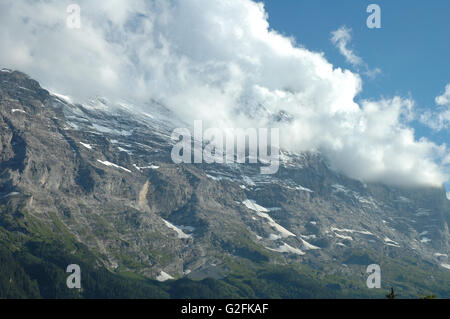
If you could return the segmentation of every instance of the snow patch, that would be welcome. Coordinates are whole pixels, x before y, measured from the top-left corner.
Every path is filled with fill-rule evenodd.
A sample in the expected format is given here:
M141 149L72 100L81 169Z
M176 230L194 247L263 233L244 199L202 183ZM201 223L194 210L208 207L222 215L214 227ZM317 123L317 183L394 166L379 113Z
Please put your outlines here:
M358 233L366 235L370 235L374 236L374 234L366 230L359 230L345 229L341 229L334 227L333 227L330 229L334 232L341 232L354 233Z
M79 130L80 129L78 125L72 122L68 121L67 123L71 128L75 130ZM64 129L71 129L69 128L65 127Z
M183 231L179 226L174 225L167 221L163 219L163 220L167 227L175 231L176 232L179 239L184 239L191 238L192 236L185 233Z
M17 112L27 114L24 110L18 109L13 109L12 108L11 113L16 113Z
M305 250L316 250L320 249L320 248L307 242L307 241L302 239L301 237L300 239L302 242L302 248Z
M112 167L124 170L125 171L131 173L131 171L123 167L116 164L112 163L108 161L102 161L98 159L97 161L102 164L106 166Z
M350 192L350 190L348 190L345 186L338 184L334 184L330 186L334 189L333 192L341 192L346 194Z
M268 238L268 240L275 241L282 238L280 235L272 234L270 234Z
M159 166L153 165L146 166L142 167L139 167L135 164L132 165L139 171L143 170L144 169L151 169L155 170L160 168Z
M441 265L441 266L445 268L450 270L450 264L443 263L439 265Z
M20 195L20 193L18 192L12 192L6 195L1 196L4 197L4 198L13 196Z
M264 207L257 204L252 200L248 200L243 201L243 203L246 207L259 213L264 212L269 212L269 210Z
M354 195L360 203L365 204L376 207L377 205L376 203L372 197L365 197L358 194L354 193Z
M92 146L89 144L81 142L79 142L81 145L90 150L92 150Z
M206 177L215 181L221 181L222 179L221 177L217 177L207 174L206 173Z
M125 152L130 155L133 155L133 152L129 150L125 149L121 147L118 147L118 150L122 152Z
M175 279L172 276L163 271L161 271L159 275L156 278L157 281L163 282L165 281Z
M285 243L282 243L284 244L275 249L266 247L266 249L273 251L284 253L291 253L299 255L305 255L305 253L299 249L293 247Z
M300 185L298 185L294 188L297 190L299 190L308 192L312 193L315 192L310 189L305 187L304 187Z
M251 178L247 176L243 176L243 179L244 183L248 185L249 186L256 186L256 185Z
M331 227L331 231L333 232L336 237L343 239L349 240L353 240L354 239L350 236L340 234L337 232L346 233L351 233L349 234L357 233L367 235L375 236L374 234L366 230L362 230L344 229L340 229L335 227Z
M429 216L431 212L429 209L421 208L419 208L416 213L415 215L420 217L425 216Z
M147 117L152 118L150 119L154 119L154 116L150 115L152 114L146 113L141 113Z
M32 90L22 86L18 86L18 88L24 90L32 92L35 92Z
M408 198L403 196L399 196L398 200L395 201L397 201L405 203L413 203L411 202L413 201Z
M396 242L387 237L385 237L384 240L385 244L390 246L399 247L401 246Z
M72 99L68 96L64 95L54 92L50 92L51 95L55 97L64 102L72 103Z
M343 235L336 233L334 233L336 237L343 239L349 240L353 240L353 238L349 236Z
M277 223L266 213L270 211L270 210L257 204L253 201L248 199L242 202L249 209L257 212L257 215L268 220L269 225L274 228L280 233L282 237L287 237L292 236L296 237L296 235L286 229Z

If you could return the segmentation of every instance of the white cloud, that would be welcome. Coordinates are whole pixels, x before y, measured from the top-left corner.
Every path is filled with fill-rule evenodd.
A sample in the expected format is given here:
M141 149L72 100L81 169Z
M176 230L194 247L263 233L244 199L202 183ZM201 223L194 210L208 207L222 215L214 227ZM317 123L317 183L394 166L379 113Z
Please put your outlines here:
M445 164L450 164L450 154L448 154L443 158L442 163Z
M450 124L450 109L446 109L448 110L443 110L436 112L427 111L423 114L422 114L420 118L421 122L425 124L434 130L439 131L449 128Z
M331 38L332 43L336 46L340 53L345 57L346 61L358 69L361 67L364 69L364 74L371 78L376 77L381 71L379 68L369 69L368 65L364 62L362 58L355 54L348 46L352 39L351 32L353 31L345 26L343 26L338 29L332 32L331 33L332 37Z
M354 102L363 85L359 74L333 66L320 54L295 45L293 41L270 29L263 5L249 0L156 0L152 1L136 0L92 1L80 0L82 29L68 29L65 25L67 2L52 0L45 1L3 0L0 4L0 40L4 49L0 51L0 66L23 70L40 81L42 85L81 100L96 95L106 96L110 99L126 99L144 107L146 101L153 99L165 104L191 124L196 119L203 119L208 125L216 127L256 127L279 126L282 145L292 151L318 150L326 155L336 169L352 177L364 180L404 185L416 185L421 184L439 186L447 178L441 163L447 151L445 146L439 146L425 139L415 140L413 129L408 125L413 113L413 101L399 97L385 100ZM291 121L277 122L273 120L281 111L291 115ZM349 40L344 34L339 36L345 48ZM356 63L362 63L354 54L348 56Z
M436 97L436 99L435 100L437 105L439 105L444 106L442 105L450 106L450 83L448 84L447 84L445 88L445 92L441 95Z
M420 119L422 123L437 131L439 131L450 128L450 83L445 86L445 92L441 95L436 97L435 101L437 105L437 110L433 111L428 111L421 115ZM450 164L450 161L447 163Z
M351 42L351 29L343 26L338 29L332 32L332 37L331 39L334 45L338 48L340 52L346 59L350 63L355 66L363 65L363 59L358 56L350 49L348 47L349 42Z

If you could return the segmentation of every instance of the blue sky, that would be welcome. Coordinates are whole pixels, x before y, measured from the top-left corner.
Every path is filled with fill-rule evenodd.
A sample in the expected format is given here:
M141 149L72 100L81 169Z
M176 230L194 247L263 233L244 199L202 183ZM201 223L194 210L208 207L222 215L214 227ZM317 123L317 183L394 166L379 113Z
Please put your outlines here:
M281 1L265 0L264 4L269 16L269 21L272 28L285 35L294 37L298 43L311 50L323 52L328 60L336 66L354 69L339 52L330 40L330 33L342 26L352 29L352 40L349 47L368 64L369 68L381 68L381 73L373 79L363 75L363 90L358 98L373 99L398 95L412 98L416 103L416 110L431 109L435 108L434 98L443 93L446 84L450 82L450 1L446 0L423 1L411 0L392 0L363 1L359 0L337 1L315 0L285 0ZM413 122L417 137L424 136L438 143L450 143L450 134L448 130L436 132L417 122ZM366 25L366 20L369 15L366 11L367 6L372 3L378 4L381 8L381 29L369 29Z

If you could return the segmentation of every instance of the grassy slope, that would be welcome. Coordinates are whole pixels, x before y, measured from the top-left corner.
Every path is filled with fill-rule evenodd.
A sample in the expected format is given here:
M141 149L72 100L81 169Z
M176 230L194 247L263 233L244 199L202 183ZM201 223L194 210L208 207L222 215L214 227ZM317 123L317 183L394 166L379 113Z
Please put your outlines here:
M146 279L129 272L118 274L108 271L98 262L99 258L84 245L76 240L54 214L49 214L52 223L40 221L21 209L14 211L6 207L0 207L0 298L341 298L360 297L383 298L386 291L366 289L363 283L339 276L325 275L304 265L276 266L265 258L260 258L257 262L244 258L228 259L227 264L231 271L229 275L221 280L206 279L201 281L193 281L185 278L164 283ZM440 297L449 297L448 289L443 289L442 280L434 282L424 279L429 273L416 267L411 262L408 266L387 258L386 263L390 270L384 275L403 297L419 297L426 294L434 294ZM66 288L66 279L68 275L65 271L68 264L79 264L82 271L82 290L70 289ZM244 241L239 251L252 251L256 247L246 246Z

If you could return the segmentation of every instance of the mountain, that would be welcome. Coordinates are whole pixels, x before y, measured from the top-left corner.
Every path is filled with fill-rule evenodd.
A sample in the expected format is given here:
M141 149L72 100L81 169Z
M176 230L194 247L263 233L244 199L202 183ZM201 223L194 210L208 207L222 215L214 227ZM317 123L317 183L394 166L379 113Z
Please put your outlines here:
M210 297L293 298L334 297L382 297L393 286L400 297L414 297L430 294L450 298L449 231L450 203L443 188L401 188L378 184L366 184L335 172L320 153L293 153L281 151L281 167L275 175L260 175L260 164L174 164L170 155L174 142L171 138L172 129L184 124L170 110L153 100L139 108L98 98L80 105L67 97L42 89L38 82L20 72L3 69L0 73L0 259L5 266L0 275L0 297L148 297L157 298ZM69 291L65 286L65 266L77 262L83 270L82 291ZM380 264L383 290L366 288L366 267L371 264Z

